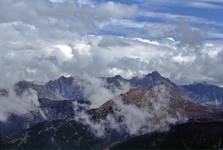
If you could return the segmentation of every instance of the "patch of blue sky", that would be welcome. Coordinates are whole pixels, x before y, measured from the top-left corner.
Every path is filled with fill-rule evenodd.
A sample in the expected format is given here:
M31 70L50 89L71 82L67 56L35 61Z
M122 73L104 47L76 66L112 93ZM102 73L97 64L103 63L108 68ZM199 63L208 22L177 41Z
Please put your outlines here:
M170 1L164 0L113 0L113 2L125 4L130 5L137 5L141 14L132 19L136 23L160 23L164 25L167 24L172 24L176 23L176 20L182 17L183 19L185 16L187 22L195 28L206 31L211 32L211 34L216 33L220 34L220 37L211 37L213 39L219 39L223 33L223 1L216 1L188 0L168 0ZM139 35L141 33L141 29L133 28L126 29L122 29L121 33L131 32L136 34L138 31ZM106 2L109 0L95 0L96 3ZM146 16L146 12L152 12L152 15ZM196 17L203 21L196 20L195 16ZM155 14L163 13L160 16ZM168 19L168 15L170 15L169 17ZM110 32L106 32L106 34L108 33Z
M165 23L166 22L164 18L159 18L154 16L154 17L140 16L138 16L134 18L134 21L139 22L137 23L150 22L161 23Z
M203 18L214 21L223 21L223 9L212 9L196 8L189 7L187 6L178 5L176 6L169 6L164 9L166 10L160 10L160 12L169 13L177 14L179 15L183 15L194 16Z
M112 30L101 30L97 32L89 33L89 35L106 35L119 36L126 36L126 34L116 31L118 32L116 32Z

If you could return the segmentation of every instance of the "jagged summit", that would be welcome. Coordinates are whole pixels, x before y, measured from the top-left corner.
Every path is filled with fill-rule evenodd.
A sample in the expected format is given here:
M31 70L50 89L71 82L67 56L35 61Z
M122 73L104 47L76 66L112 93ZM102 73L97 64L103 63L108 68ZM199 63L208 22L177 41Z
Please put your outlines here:
M70 77L61 76L61 77L55 80L51 80L44 85L52 88L54 87L52 86L55 86L56 83L58 86L61 85L59 86L68 85L74 84L73 83L74 78L72 76Z
M121 102L116 102L120 100L113 99L108 101L102 105L98 108L90 111L89 114L93 114L92 115L93 120L99 120L107 118L108 116L112 116L119 121L127 120L129 119L127 114L131 114L132 112L129 112L129 110L138 111L144 111L144 116L146 120L151 120L146 123L142 125L145 127L148 127L148 130L152 125L155 128L165 127L169 125L168 121L173 120L177 122L184 121L188 119L195 119L208 116L215 113L215 111L207 107L194 102L189 98L184 96L184 94L165 84L163 85L158 85L151 88L135 88L131 89L126 93L120 95L119 97ZM128 112L120 115L120 112L125 112L128 106L135 106L128 109ZM122 103L126 106L127 107L123 107ZM132 109L134 108L138 110Z
M72 118L80 112L85 111L89 118L96 123L103 122L103 125L107 125L111 124L111 120L118 124L118 129L121 129L124 133L128 133L131 135L144 133L145 130L149 131L153 129L158 129L165 128L170 124L189 119L195 119L203 117L210 117L215 118L210 115L219 113L213 109L200 104L185 96L183 91L175 84L167 78L163 77L159 72L155 71L154 72L147 74L140 78L138 76L131 79L126 79L119 75L113 77L103 78L102 79L116 89L120 86L122 86L121 82L125 82L130 85L130 91L119 94L117 94L117 98L106 99L105 103L99 107L94 109L90 109L90 102L87 101L89 97L84 97L83 89L82 88L83 84L78 83L83 81L75 77L70 77L62 76L56 80L52 80L44 84L36 84L32 82L23 81L19 82L18 87L21 91L31 88L37 91L41 109L33 111L27 114L17 117L17 124L14 123L16 117L9 120L6 124L0 125L0 127L4 125L4 129L5 135L8 135L8 131L12 131L16 130L16 132L31 127L35 124L44 121L55 120L59 119ZM132 132L132 123L139 123ZM200 86L196 86L192 91L198 90ZM103 94L102 90L97 90L98 94ZM204 91L200 93L204 95ZM217 89L213 89L215 92Z
M162 76L158 71L154 71L141 77L134 77L130 79L126 79L120 75L116 75L112 77L102 77L101 79L105 81L105 86L112 91L115 91L116 88L121 88L125 84L131 85L131 88L150 88L154 86L163 84L176 90L180 90L190 96L190 98L202 103L210 105L215 106L219 105L223 103L223 88L219 87L215 85L211 85L203 82L199 82L192 84L180 86L176 85L167 78ZM28 89L32 89L38 92L38 98L46 98L55 100L60 99L75 99L80 100L84 99L83 92L83 84L85 81L75 77L71 76L61 76L60 78L50 81L44 84L38 84L34 82L30 81L26 81L24 80L19 82L15 84L15 91L19 96ZM0 95L7 95L5 91L0 91Z
M115 75L114 78L122 80L123 79L125 79L120 75Z
M147 76L151 76L159 78L162 78L161 74L157 71L153 71L153 72L146 75Z
M120 80L120 81L127 80L125 79L120 75L116 75L112 77L107 77L107 81Z
M169 80L169 79L162 76L159 72L155 71L151 73L149 73L141 77L136 76L131 78L132 79L126 79L121 76L122 75L117 75L112 77L102 78L110 85L107 87L110 87L114 86L113 89L114 87L119 88L121 85L121 83L127 83L132 87L149 88L150 88L155 85L165 84L169 86L176 87L176 85Z
M27 90L32 89L36 91L37 91L38 97L39 98L45 98L55 100L65 99L70 100L68 99L77 100L83 100L84 98L82 88L79 84L78 82L78 78L77 81L74 77L70 76L70 77L61 76L61 77L55 80L51 80L48 82L44 84L35 84L34 82L26 81L21 81L15 84L15 88L14 88L17 94L20 95Z
M115 91L116 88L119 88L120 89L122 85L122 83L125 83L130 82L128 80L124 78L120 75L116 75L112 77L106 77L108 78L104 77L102 78L105 82L105 87L111 90L111 91Z
M63 76L59 77L59 78L55 80L51 80L50 82L60 81L61 82L68 82L69 83L73 81L74 79L74 77L72 76L67 76L69 77Z
M45 84L45 87L50 90L57 94L65 99L73 99L80 100L84 99L83 94L82 87L76 82L75 78L71 76L69 77L68 77L63 76L59 78L59 79L51 81Z
M163 77L159 72L155 71L153 72L148 74L142 77L143 78L134 77L131 79L130 80L131 85L137 87L149 88L155 85L166 84L166 85L176 87L176 85L167 78Z

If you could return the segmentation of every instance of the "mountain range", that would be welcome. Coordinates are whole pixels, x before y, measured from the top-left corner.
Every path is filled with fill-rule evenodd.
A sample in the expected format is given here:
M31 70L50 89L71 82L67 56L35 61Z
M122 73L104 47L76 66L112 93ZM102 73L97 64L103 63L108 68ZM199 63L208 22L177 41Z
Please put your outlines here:
M2 142L2 146L6 148L29 148L29 146L35 146L42 145L42 148L67 148L68 145L74 148L81 149L81 145L89 144L96 145L91 148L102 147L134 137L162 130L167 130L172 125L187 122L191 120L204 120L213 121L223 119L223 111L221 107L223 103L222 99L223 95L223 88L211 85L200 83L188 85L178 85L161 75L156 71L141 77L134 77L130 79L125 79L119 75L112 77L103 77L98 79L103 81L101 86L115 95L112 99L107 99L105 103L96 108L91 108L91 101L86 93L86 87L93 87L92 83L76 77L65 77L63 76L58 79L50 81L44 84L37 84L33 82L25 81L21 81L15 84L14 90L19 97L26 91L31 90L36 91L38 98L39 106L34 110L22 115L11 114L7 121L0 122ZM5 88L0 91L0 96L7 98L10 94ZM127 92L117 94L116 90L122 90L124 84L130 88ZM36 137L38 139L44 137L49 140L35 141ZM77 135L70 135L69 130L74 134L78 130ZM49 141L50 137L56 138ZM42 132L41 136L36 134Z
M213 85L205 83L197 83L186 85L177 85L169 80L169 79L162 76L156 71L148 74L141 77L134 77L130 79L126 79L119 75L112 77L106 77L100 78L105 81L105 86L110 89L115 88L120 88L122 84L128 83L131 87L149 88L155 85L164 84L168 84L173 85L177 90L177 88L182 90L182 92L186 93L191 99L200 103L209 105L214 106L219 106L223 104L223 88ZM78 78L70 77L65 77L63 76L55 80L50 81L42 85L27 81L21 81L15 84L15 90L18 95L21 95L25 90L32 89L38 92L38 98L45 98L55 100L63 99L64 100L71 100L69 99L78 100L85 100L87 99L84 94L84 84L91 84ZM1 94L6 95L7 93L4 89L0 91Z

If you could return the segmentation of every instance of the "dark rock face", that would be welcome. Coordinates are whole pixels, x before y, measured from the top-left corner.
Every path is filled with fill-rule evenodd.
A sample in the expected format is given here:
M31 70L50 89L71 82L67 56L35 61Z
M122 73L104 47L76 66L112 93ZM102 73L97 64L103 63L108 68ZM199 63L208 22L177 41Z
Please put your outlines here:
M169 131L163 132L155 132L150 134L142 135L112 146L111 150L122 149L218 149L223 148L223 122L190 122L186 123L177 125L171 127Z
M15 88L14 88L17 95L21 95L26 91L30 89L35 90L37 93L39 98L44 98L56 100L64 99L65 100L76 100L81 101L79 100L84 100L83 87L79 84L79 80L75 79L72 77L65 77L63 76L59 78L60 79L50 81L43 85L38 84L31 82L25 81L21 81L16 84L15 83Z
M113 117L117 124L119 129L121 127L123 132L129 133L129 137L144 134L153 131L168 128L170 124L173 124L181 122L197 120L204 120L204 118L207 120L214 121L218 120L223 121L223 116L218 114L223 114L222 110L213 109L195 102L190 99L185 98L180 92L176 92L171 88L166 88L167 97L160 97L162 94L162 92L158 90L157 92L154 88L146 89L135 88L124 94L120 95L120 99L124 105L131 106L127 113L123 112L123 105L119 106L120 105L114 101L116 100L110 100L108 101L98 108L89 111L89 114L91 114L92 120L100 121L101 120L107 121L109 127L109 120L105 120L109 117ZM129 119L129 114L134 116L131 111L136 112L141 111L141 109L144 113L137 117L143 117L144 122L137 122L137 118L131 117ZM133 129L137 130L136 132L132 132L131 128L131 124L135 123L139 125ZM125 122L130 119L136 120L131 122ZM134 109L131 108L134 106Z
M33 126L34 125L41 122L52 120L64 119L68 118L72 118L76 115L81 111L82 111L88 107L89 103L84 101L68 100L62 100L58 101L46 99L39 99L40 107L35 111L30 112L21 116L15 115L17 114L13 114L4 122L0 122L1 134L2 137L21 132L22 131Z
M126 79L119 75L117 75L113 77L104 78L108 84L108 85L113 86L117 88L119 88L121 85L121 83L128 83L131 87L138 88L150 88L155 85L165 84L170 86L177 87L176 85L167 78L165 78L162 76L156 71L153 72L148 74L141 77L134 77L130 79Z
M184 93L190 96L190 98L198 102L212 106L219 106L223 105L223 89L217 86L200 83L188 85L178 86L172 82L167 78L163 77L156 71L139 78L140 77L134 77L131 79L125 79L119 75L113 76L115 77L101 78L106 82L105 86L113 92L116 88L120 88L123 82L132 86L130 87L145 88L150 88L155 85L164 84L170 86L176 90L180 90ZM81 86L81 81L72 77L65 77L63 76L58 79L50 81L44 85L34 84L36 83L26 81L22 81L18 82L15 86L15 90L18 95L20 95L29 88L37 91L39 98L45 98L57 100L58 99L67 99L84 100L88 99L84 95L84 88L82 84ZM7 92L3 90L0 90L0 95L7 95Z
M3 137L7 136L18 133L22 132L26 127L26 118L19 116L15 115L11 115L7 120L8 121L2 122L0 122L0 139L5 138Z
M104 78L101 79L105 81L105 86L106 88L111 90L113 93L115 90L116 89L120 89L122 88L122 84L129 84L129 80L125 79L121 76L119 75L115 75L117 76Z
M146 75L141 78L137 77L134 77L131 79L129 81L133 87L148 88L153 87L151 86L162 84L166 84L174 86L177 86L168 79L163 77L156 71L153 72Z
M18 96L22 95L26 90L31 89L36 90L38 93L38 91L40 92L43 87L42 85L39 85L32 82L26 81L20 81L14 85L14 90Z
M44 122L36 125L21 134L18 135L12 138L8 138L1 141L1 145L0 145L2 149L96 149L100 148L104 145L104 141L100 138L95 136L91 131L89 127L73 120L58 120L56 121Z
M186 85L182 86L183 90L194 100L199 102L213 106L218 106L223 105L223 88L218 87L218 86L206 84L201 83L197 83L197 84Z
M15 85L15 92L19 95L30 88L38 92L40 106L35 110L22 116L11 115L7 122L0 122L1 134L1 140L3 136L18 133L17 137L13 136L3 141L1 145L5 148L22 148L29 149L33 146L37 148L43 148L80 149L91 148L96 149L101 148L111 143L122 140L133 135L128 133L127 127L124 121L126 116L120 109L115 100L110 100L98 108L89 110L89 103L83 95L84 87L80 83L82 81L69 77L62 77L58 79L51 81L43 85L39 85L32 82L22 81ZM210 122L216 123L216 119L222 120L223 116L218 114L223 111L207 107L195 102L184 93L186 89L202 95L214 96L206 93L210 92L213 93L219 90L218 88L211 88L196 86L193 88L183 87L183 90L166 78L162 77L157 71L140 78L135 77L129 80L125 79L118 75L110 78L102 78L108 83L104 86L112 90L116 88L120 88L124 82L131 85L131 89L126 93L119 95L120 101L125 105L133 106L141 111L146 112L146 121L142 128L149 132L138 132L138 135L152 132L148 130L151 125L158 125L159 129L163 127L161 124L168 125L172 123L168 122L167 117L175 121L181 118L189 119L189 122L185 127L181 127L181 125L173 126L170 131L171 135L167 132L148 134L152 143L148 142L149 148L153 148L165 146L172 148L173 141L169 141L165 142L166 139L181 139L178 135L183 136L183 140L189 140L187 133L179 130L188 130L188 134L196 133L193 129L191 133L188 126L197 130L198 126L191 126L190 123L204 118ZM106 127L105 130L107 133L103 139L97 137L90 131L90 127L69 119L71 119L81 111L86 111L89 115L90 119L95 123L102 121ZM114 118L120 129L118 131L111 129L109 120L106 120L108 116ZM194 145L203 144L202 141L209 144L206 140L206 136L200 138L202 140ZM209 136L209 132L201 131L196 131L199 136L204 134ZM165 91L163 95L162 90L156 90L160 86L164 87ZM181 146L181 141L177 141L176 149ZM211 127L204 125L206 130L213 129ZM216 131L220 133L222 132L216 127ZM186 142L186 147L191 144ZM212 142L211 145L217 145ZM88 144L93 145L90 148ZM3 91L3 97L5 92Z
M169 114L169 117L178 118L178 116L189 119L196 119L209 116L214 113L218 112L218 110L212 109L206 106L200 105L201 104L195 102L189 98L184 96L182 93L171 88L161 84L160 87L165 87L165 92L168 94L160 98L161 93L158 93L161 91L155 91L156 87L160 88L158 87L160 86L155 86L150 88L151 89L144 89L138 88L132 89L126 93L120 95L120 98L123 103L127 105L131 105L135 106L139 109L141 109L151 111L156 107L156 103L160 105L160 109L163 109L163 112L161 111L156 113L163 113ZM98 120L106 118L109 115L115 115L116 110L119 109L117 105L114 100L110 100L98 108L96 109L90 110L89 114L92 114L93 118L94 119ZM160 115L158 114L154 116L157 117ZM166 118L165 114L163 117Z
M78 113L83 110L84 110L88 107L89 103L84 101L68 100L58 100L60 101L45 99L39 99L40 105L41 110L43 111L47 118L47 120L52 120L68 118L73 117Z
M123 77L119 75L115 75L117 76L105 78L107 83L110 84L112 83L113 84L117 87L120 87L121 86L120 82L128 82L128 80L123 78Z
M155 85L165 84L169 86L171 86L176 90L181 90L181 92L186 94L193 100L200 103L205 104L212 106L217 106L221 107L223 104L223 88L213 85L206 84L202 83L198 83L189 85L178 86L172 82L167 78L163 77L156 71L153 72L148 74L140 78L138 77L134 77L131 79L127 80L118 75L114 77L108 78L108 83L113 83L116 87L120 87L120 82L129 83L132 87L143 88L150 88Z
M67 119L65 120L60 120L40 123L36 125L22 133L15 136L2 139L0 145L2 149L101 149L110 147L110 149L218 149L223 148L223 121L190 121L186 123L179 124L171 126L169 131L158 131L147 134L134 137L126 140L123 135L119 135L116 133L110 134L112 133L108 131L106 135L102 137L97 137L92 131L90 127L79 122L72 120ZM119 136L119 140L111 140L113 135ZM117 144L111 144L115 142Z
M53 81L51 81L46 84L45 83L45 88L50 90L54 93L58 93L58 95L59 95L65 99L69 99L82 100L84 99L83 90L81 86L79 85L77 80L76 80L72 77L65 77L63 76L58 79Z

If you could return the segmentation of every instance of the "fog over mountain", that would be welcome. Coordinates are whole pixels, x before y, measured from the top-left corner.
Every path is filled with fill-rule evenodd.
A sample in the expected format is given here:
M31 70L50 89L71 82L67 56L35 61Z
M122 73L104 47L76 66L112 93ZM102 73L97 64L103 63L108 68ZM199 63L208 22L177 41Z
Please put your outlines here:
M45 137L56 135L49 141L41 141L46 147L55 149L81 147L80 143L90 143L97 148L101 148L137 136L154 132L166 131L174 125L195 122L205 121L214 122L222 122L223 102L223 17L223 0L186 0L180 2L177 0L62 0L0 0L0 118L1 144L7 148L31 147L34 138L41 139L36 133L41 131ZM76 134L81 138L79 142L66 132L70 130L74 131L80 129ZM60 137L69 138L68 143L74 147L66 147L66 140ZM86 141L80 141L86 136ZM52 133L44 132L49 129Z

